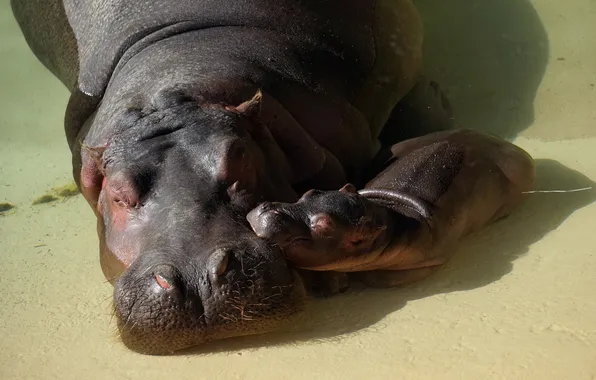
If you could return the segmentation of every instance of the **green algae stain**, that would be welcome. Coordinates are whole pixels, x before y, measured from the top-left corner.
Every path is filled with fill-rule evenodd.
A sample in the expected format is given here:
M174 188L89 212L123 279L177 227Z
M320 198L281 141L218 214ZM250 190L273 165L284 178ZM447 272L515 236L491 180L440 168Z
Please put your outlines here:
M12 210L17 206L9 202L0 202L0 215L5 215L3 214L9 211Z
M45 194L35 199L32 203L32 205L37 205L49 203L53 202L58 200L59 198L51 194Z
M32 205L36 205L45 204L57 201L61 199L65 200L68 198L73 197L79 194L78 188L75 182L71 182L71 183L61 186L53 188L51 191L35 199L32 203Z
M75 196L79 194L79 191L77 186L75 182L71 183L63 186L57 187L52 190L52 193L60 197L66 198Z

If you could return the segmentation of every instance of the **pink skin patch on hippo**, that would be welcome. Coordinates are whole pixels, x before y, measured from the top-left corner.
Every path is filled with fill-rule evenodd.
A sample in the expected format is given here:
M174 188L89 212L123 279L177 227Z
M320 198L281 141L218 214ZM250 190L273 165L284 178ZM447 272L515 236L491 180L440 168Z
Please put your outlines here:
M171 288L171 284L163 277L160 274L156 273L155 275L155 279L157 283L162 289L166 289L166 290Z
M130 231L130 222L132 215L132 211L138 204L138 198L135 190L126 179L121 177L108 180L99 169L98 160L88 156L84 158L81 174L81 187L84 196L95 212L97 219L97 226L100 243L100 261L103 273L108 281L113 282L139 255L136 239Z

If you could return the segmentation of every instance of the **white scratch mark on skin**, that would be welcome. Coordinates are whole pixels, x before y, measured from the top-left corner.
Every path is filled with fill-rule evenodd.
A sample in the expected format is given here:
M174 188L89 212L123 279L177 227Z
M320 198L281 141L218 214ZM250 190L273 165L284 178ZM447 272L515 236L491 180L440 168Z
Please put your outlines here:
M591 187L586 187L584 188L575 189L567 190L537 190L522 192L522 194L542 193L570 193L584 191L594 189Z

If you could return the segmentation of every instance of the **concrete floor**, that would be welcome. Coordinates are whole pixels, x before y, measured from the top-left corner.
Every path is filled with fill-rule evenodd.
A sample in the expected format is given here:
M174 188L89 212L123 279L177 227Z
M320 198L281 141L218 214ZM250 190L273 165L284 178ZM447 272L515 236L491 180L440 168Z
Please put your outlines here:
M426 26L427 72L447 88L462 126L489 131L514 140L538 160L538 189L553 190L591 187L595 189L572 193L536 193L518 213L467 240L448 266L424 282L402 289L357 292L313 303L293 332L221 342L209 348L210 353L163 357L146 357L129 352L119 343L110 315L111 286L105 283L98 262L94 215L80 196L32 207L31 201L55 187L71 182L70 156L61 126L68 93L37 61L27 48L6 3L0 4L0 202L16 204L16 208L0 217L0 278L2 307L0 311L0 380L27 379L314 379L398 378L403 379L596 379L596 205L596 85L596 2L592 0L557 1L491 0L418 1Z

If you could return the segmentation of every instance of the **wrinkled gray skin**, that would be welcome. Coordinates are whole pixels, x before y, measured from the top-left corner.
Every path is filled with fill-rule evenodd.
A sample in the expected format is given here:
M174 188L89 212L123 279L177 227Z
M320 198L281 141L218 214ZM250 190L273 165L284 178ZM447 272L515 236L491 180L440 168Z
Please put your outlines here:
M301 309L305 286L277 247L255 236L246 219L247 213L263 201L293 202L307 189L336 190L349 181L358 183L366 168L380 148L379 136L392 140L449 127L451 116L446 100L436 85L420 78L421 24L409 0L391 2L376 0L183 0L27 1L12 0L13 12L33 53L72 93L65 115L65 131L73 156L73 176L97 216L101 264L105 275L114 285L114 306L122 341L130 348L142 353L163 354L216 339L269 331L280 327ZM393 76L377 75L383 46L395 48ZM381 20L402 15L401 23L383 40L379 38ZM379 11L380 6L391 7L395 12Z

